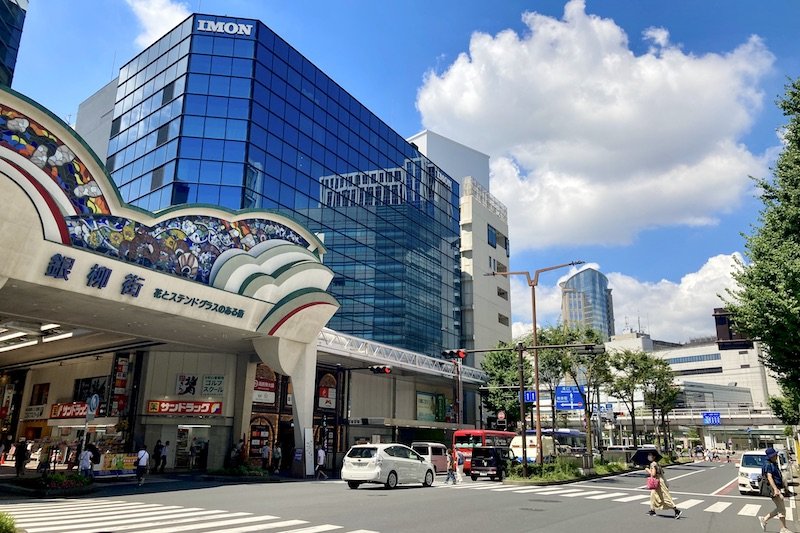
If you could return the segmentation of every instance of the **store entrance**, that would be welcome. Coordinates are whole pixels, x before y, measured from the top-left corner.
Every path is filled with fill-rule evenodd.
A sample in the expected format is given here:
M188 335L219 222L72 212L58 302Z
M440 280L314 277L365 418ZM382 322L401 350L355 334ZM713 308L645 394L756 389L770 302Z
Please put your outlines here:
M175 468L182 469L206 471L207 467L208 451L210 433L210 425L179 425L177 432L175 464Z

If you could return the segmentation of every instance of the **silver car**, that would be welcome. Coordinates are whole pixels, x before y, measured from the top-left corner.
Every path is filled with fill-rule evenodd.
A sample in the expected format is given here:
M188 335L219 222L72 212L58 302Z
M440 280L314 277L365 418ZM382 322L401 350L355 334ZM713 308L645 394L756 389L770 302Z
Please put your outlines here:
M366 444L353 446L345 456L341 473L341 477L351 489L356 489L363 483L373 483L384 484L389 490L400 484L420 483L425 487L431 486L434 481L434 467L429 461L407 446L394 443L382 443L380 444Z

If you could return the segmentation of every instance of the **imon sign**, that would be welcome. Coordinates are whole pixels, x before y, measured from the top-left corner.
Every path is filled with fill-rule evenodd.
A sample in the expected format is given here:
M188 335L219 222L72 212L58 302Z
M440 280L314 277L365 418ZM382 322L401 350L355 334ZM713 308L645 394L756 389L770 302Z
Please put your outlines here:
M197 30L218 33L224 33L232 35L244 35L251 36L253 25L230 22L219 22L199 19L198 22Z

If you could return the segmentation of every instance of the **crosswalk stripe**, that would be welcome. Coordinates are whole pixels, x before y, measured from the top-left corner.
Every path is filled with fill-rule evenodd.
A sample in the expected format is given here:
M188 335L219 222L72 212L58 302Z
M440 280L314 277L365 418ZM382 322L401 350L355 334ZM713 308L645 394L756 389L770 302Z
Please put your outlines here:
M47 511L41 510L36 512L11 512L11 514L20 521L24 521L27 523L52 520L56 516L63 521L96 517L101 514L96 510L66 511ZM110 512L117 516L143 512L156 512L162 510L169 510L180 509L180 506L163 506L158 504L140 506L116 508L109 509Z
M788 522L794 521L793 514L793 510L791 507L787 507L785 517Z
M473 490L496 490L497 485L487 485L489 486L473 487L469 487ZM457 488L461 488L462 487L455 487ZM463 487L463 488L467 488L467 487Z
M630 502L642 499L649 498L649 494L637 494L639 495L627 496L628 497L614 499L613 501L618 502Z
M682 510L691 508L699 504L704 502L704 500L692 499L677 503L678 508ZM649 501L641 502L642 505L649 505Z
M509 487L504 487L493 489L493 491L499 492L520 490L519 489L521 488L518 486L513 486Z
M618 496L622 496L626 494L628 494L624 492L611 492L613 493L609 493L592 496L591 496L586 499L598 500L617 497Z
M309 527L307 528L288 530L281 533L318 533L342 528L342 526L339 526L327 524L322 525Z
M578 492L583 492L583 489L550 489L552 490L542 491L536 494L543 495L558 495L571 493Z
M61 509L71 508L98 507L116 505L136 505L135 503L122 501L111 501L88 500L84 501L75 501L71 502L65 501L57 501L57 503L50 503L44 502L32 504L17 504L0 506L0 511L5 512L9 512L13 510L31 510L44 508L55 511Z
M378 533L378 532L370 530L358 529L360 530L355 530L347 532L348 533Z
M575 497L586 496L605 493L603 492L605 491L587 491L583 492L568 494L564 494L564 497Z
M229 520L220 520L209 522L205 522L201 524L194 524L183 526L153 529L145 529L149 533L175 533L183 531L196 531L208 529L215 531L223 531L230 533L229 529L221 530L222 526L242 525L257 522L263 522L267 520L271 520L275 518L270 516L250 516L248 517L231 519ZM260 529L273 529L277 527L283 527L275 523L265 524L260 525ZM299 521L299 523L307 523L307 521ZM253 529L255 532L257 529Z
M178 525L194 522L223 519L238 516L250 515L250 513L232 513L217 510L215 511L206 511L193 513L189 515L180 514L155 517L148 515L146 519L152 521L138 521L134 523L129 522L124 525L115 525L114 528L115 533L124 531L141 530L149 531L153 527L162 527L169 524ZM92 533L96 531L98 527L93 527L89 529L69 531L69 533ZM112 518L107 525L114 525Z
M25 527L29 533L34 533L44 531L49 531L55 528L60 532L79 533L96 530L100 526L106 527L110 526L121 527L130 526L135 523L137 528L143 522L158 520L157 525L176 520L183 520L183 522L200 517L204 520L208 519L210 514L217 514L216 518L230 517L230 513L226 513L219 511L204 511L194 508L189 508L176 511L171 511L166 514L156 513L132 517L125 516L118 518L114 515L108 515L89 520L63 522L57 518L46 522L38 522L33 524L26 522L20 522L20 525ZM249 513L239 513L239 516L251 514ZM92 528L87 531L87 527Z
M309 523L303 520L287 520L279 522L275 522L267 524L258 524L243 526L232 528L226 528L223 530L213 529L207 533L247 533L256 532L260 533L266 530L287 527L291 527ZM198 524L195 531L206 530L205 524ZM136 533L150 533L150 529L137 530L139 531ZM168 531L174 531L172 528Z
M705 512L719 513L723 511L732 504L729 502L717 502L704 509Z
M738 513L738 515L749 516L757 516L759 510L760 510L761 506L756 504L745 504L742 508Z
M518 490L513 493L517 494L539 493L542 492L552 490L550 487L534 487L534 488Z

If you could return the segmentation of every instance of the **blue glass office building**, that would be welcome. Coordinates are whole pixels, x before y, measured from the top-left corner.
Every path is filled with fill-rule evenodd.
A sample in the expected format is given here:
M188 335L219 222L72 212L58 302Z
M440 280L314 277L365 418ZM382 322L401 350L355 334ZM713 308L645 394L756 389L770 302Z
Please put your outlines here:
M28 3L28 0L0 0L0 84L10 86L12 82L15 67Z
M328 326L334 329L432 355L458 345L460 292L458 184L303 56L259 21L195 14L121 68L106 163L126 202L155 211L174 204L203 203L231 208L273 209L292 217L321 235L329 251L324 261L336 273L330 290L343 306Z
M560 284L562 291L562 321L567 326L585 327L595 329L607 340L615 334L613 300L607 277L595 269L588 268L579 272Z

